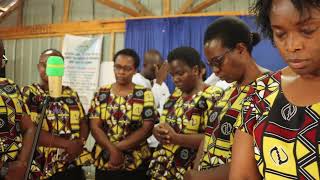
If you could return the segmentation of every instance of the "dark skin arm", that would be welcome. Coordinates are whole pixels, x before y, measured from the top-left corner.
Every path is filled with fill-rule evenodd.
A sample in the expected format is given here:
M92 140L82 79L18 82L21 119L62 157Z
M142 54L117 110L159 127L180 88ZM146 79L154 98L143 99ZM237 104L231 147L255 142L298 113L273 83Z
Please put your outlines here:
M20 123L23 134L23 143L22 148L19 154L18 159L18 160L23 162L27 162L29 158L31 153L32 145L36 129L31 120L29 116L25 114L25 116L24 114Z
M239 130L237 130L235 136L234 145L233 143L232 152L232 161L230 171L229 179L232 180L256 180L261 179L256 163L256 161L254 155L253 140L252 136Z
M169 67L168 62L165 61L161 66L162 67L158 67L156 64L155 67L156 83L160 85L165 81L168 75L169 71Z
M185 176L184 174L184 179L187 180L200 180L198 179L205 180L213 180L211 179L218 180L227 180L230 168L230 164L228 162L227 164L221 165L218 167L211 169L203 171L199 171L193 170L186 172Z
M91 119L90 122L90 126L92 134L96 141L100 146L108 151L109 151L110 155L109 163L111 167L112 168L116 169L123 164L124 160L124 158L123 154L119 148L118 148L112 143L104 132L102 128L102 122L101 120L97 118L98 119Z
M70 140L57 136L54 135L46 131L42 130L40 134L39 143L42 146L49 147L62 148L66 150L69 156L68 155L68 160L70 160L70 161L74 159L82 153L83 149L83 145L81 141L79 140Z
M154 123L151 121L144 121L142 127L137 130L130 135L128 137L116 144L116 147L120 149L122 151L129 149L131 149L138 145L144 140L148 138L151 134L152 130L154 126Z
M200 160L203 154L204 139L202 139L201 143L198 149L196 157L194 161L194 165L193 169L196 170L197 170L200 164Z
M82 140L82 141L87 139L89 134L89 132L88 119L86 115L81 121L80 119L80 140Z
M75 92L78 105L80 110L84 115L82 119L80 121L80 137L79 137L82 142L83 144L85 140L87 140L89 133L89 118L86 114L84 110L79 97L77 93Z
M35 128L29 116L25 114L22 117L20 124L22 130L23 136L22 148L18 156L16 161L9 163L9 167L8 172L6 179L20 180L24 178L25 172L27 167L27 163L30 157L34 137L35 133Z

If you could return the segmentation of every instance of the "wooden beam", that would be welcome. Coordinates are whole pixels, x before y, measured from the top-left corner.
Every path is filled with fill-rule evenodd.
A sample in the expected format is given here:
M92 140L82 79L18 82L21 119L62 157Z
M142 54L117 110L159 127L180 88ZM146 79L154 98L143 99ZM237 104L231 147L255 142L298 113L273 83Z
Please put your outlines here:
M137 0L129 0L129 2L130 2L143 14L141 15L145 15L152 16L153 14L153 13L145 7L142 3Z
M122 12L129 15L134 16L134 17L141 16L141 14L140 14L134 10L123 5L119 3L114 2L111 0L97 0L101 3L106 5L107 6Z
M63 36L68 33L77 35L100 34L114 32L125 32L125 20L120 20L116 21L101 21L79 22L73 22L57 24L37 25L21 27L7 28L0 28L0 39L16 39L37 38L48 37Z
M69 21L69 14L70 8L71 0L64 0L64 9L63 22L65 23Z
M6 11L1 14L0 18L0 22L6 17L18 8L20 3L18 2L15 3L15 4Z
M202 11L203 9L207 8L213 4L218 2L222 0L204 0L204 1L194 7L189 11L187 12L190 13L198 13Z
M187 11L191 6L193 4L193 0L185 0L184 4L182 4L182 5L178 11L177 10L176 14L182 14L186 12L187 12Z
M109 60L112 60L113 58L113 56L115 52L115 34L116 36L115 32L111 32L110 37L110 43L109 56Z
M178 15L160 16L153 16L135 17L121 18L103 21L76 22L71 22L58 24L40 25L20 27L0 28L0 39L21 39L32 38L53 37L62 36L66 34L84 35L109 33L116 32L125 32L125 20L146 19L168 18L185 17L190 17L213 16L236 16L253 15L246 11L226 11L224 12L215 12L205 13L185 14Z
M17 3L19 3L18 9L17 12L18 10L17 15L17 26L20 27L23 25L23 14L24 2L25 1L21 0Z
M170 0L163 0L163 15L166 16L170 15L170 8L171 10L170 4Z

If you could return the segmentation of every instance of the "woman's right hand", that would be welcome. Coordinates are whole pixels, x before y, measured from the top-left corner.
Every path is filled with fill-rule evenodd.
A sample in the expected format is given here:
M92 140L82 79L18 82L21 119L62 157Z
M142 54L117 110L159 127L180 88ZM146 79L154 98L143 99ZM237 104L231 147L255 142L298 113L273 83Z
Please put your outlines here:
M161 124L160 122L160 124L154 127L153 130L153 134L156 139L162 144L167 144L166 140L167 140L168 131L164 128L164 124Z
M111 149L110 151L110 155L109 162L108 162L111 169L114 170L120 169L123 166L124 162L124 155L119 149L115 147L116 148Z

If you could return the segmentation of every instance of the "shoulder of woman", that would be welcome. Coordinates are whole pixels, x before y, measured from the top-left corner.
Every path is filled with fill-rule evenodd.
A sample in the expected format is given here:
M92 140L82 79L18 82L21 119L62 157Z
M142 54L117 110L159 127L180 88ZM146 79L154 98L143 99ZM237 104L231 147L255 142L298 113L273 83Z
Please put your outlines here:
M7 85L7 84L16 86L15 82L13 80L6 78L0 78L0 84L2 84Z
M204 96L210 98L215 97L216 100L220 99L223 95L224 94L224 90L221 88L217 86L213 85L210 86L204 90L204 93L203 91L202 96Z

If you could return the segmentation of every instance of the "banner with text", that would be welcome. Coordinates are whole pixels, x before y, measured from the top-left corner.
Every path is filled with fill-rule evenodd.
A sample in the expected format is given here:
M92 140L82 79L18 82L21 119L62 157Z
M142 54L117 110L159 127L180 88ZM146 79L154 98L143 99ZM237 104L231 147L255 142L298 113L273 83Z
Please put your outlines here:
M89 110L90 102L93 97L94 93L97 89L98 85L99 77L100 64L102 49L103 36L92 38L70 35L66 35L64 38L62 52L64 56L65 62L65 73L63 79L63 85L67 85L76 90L78 94L86 112Z

